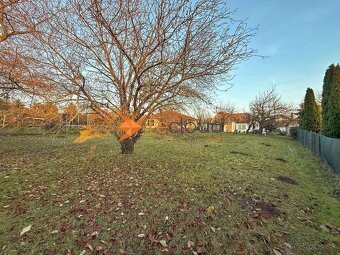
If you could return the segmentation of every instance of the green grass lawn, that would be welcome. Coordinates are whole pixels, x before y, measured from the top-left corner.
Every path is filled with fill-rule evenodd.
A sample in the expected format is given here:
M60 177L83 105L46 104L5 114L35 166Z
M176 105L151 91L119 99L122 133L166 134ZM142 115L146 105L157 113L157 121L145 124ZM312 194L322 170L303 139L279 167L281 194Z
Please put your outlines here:
M322 163L298 143L286 137L225 134L195 134L172 137L146 133L136 145L134 154L128 156L120 154L119 145L112 136L93 139L80 144L74 144L75 135L44 136L36 135L0 135L0 254L7 254L239 254L309 254L340 254L340 236L338 232L340 225L339 177L332 174L328 167ZM33 226L30 231L20 236L20 232L29 225Z

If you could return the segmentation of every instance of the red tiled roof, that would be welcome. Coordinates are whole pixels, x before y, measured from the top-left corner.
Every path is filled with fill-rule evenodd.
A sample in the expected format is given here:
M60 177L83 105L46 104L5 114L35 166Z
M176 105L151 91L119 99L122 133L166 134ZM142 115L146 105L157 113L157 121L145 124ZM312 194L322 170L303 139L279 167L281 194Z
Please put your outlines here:
M196 120L196 118L177 112L169 110L166 111L163 111L159 113L151 115L150 118L150 120L155 119L161 120L166 122L168 123L173 122L177 122L181 120L186 121L192 120L190 121Z
M226 113L220 112L222 113L218 113L215 117L215 121L219 121L223 120L226 124L228 122L245 123L249 123L250 121L250 115L247 113L237 113L229 114L231 113Z

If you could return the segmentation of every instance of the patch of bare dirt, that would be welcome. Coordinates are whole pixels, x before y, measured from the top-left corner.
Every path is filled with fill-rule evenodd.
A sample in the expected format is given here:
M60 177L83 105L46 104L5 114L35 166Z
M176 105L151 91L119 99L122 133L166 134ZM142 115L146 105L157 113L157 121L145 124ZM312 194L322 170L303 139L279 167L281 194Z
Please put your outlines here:
M288 162L286 159L278 157L277 159L276 157L276 160L281 162L286 163Z
M291 178L286 176L280 176L276 177L276 179L282 182L283 182L294 185L298 185L298 182Z
M246 156L251 156L253 155L244 152L234 151L229 152L232 154L236 154Z
M250 210L250 214L249 215L251 218L259 220L273 218L281 216L283 214L273 203L265 201L259 197L255 198L248 196L244 194L239 194L235 193L232 189L224 188L221 192L224 196L228 196L231 201L234 200L230 198L234 198L236 202L240 205L241 208L246 208Z
M277 207L273 204L272 203L261 200L256 200L252 198L248 197L245 197L241 199L241 207L250 207L251 211L251 217L261 219L267 219L280 216L282 214L281 213Z

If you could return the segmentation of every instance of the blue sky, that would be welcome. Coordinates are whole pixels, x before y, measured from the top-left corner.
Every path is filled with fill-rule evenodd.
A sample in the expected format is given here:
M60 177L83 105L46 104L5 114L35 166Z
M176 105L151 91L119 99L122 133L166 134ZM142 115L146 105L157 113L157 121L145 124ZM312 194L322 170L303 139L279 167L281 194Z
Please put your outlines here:
M303 100L307 87L313 88L314 92L321 92L324 73L330 64L340 62L340 0L308 0L226 0L227 5L233 9L237 9L235 17L239 19L248 18L248 24L252 27L258 26L258 31L250 46L257 49L259 55L269 56L265 59L254 57L238 66L234 73L236 75L232 82L234 86L227 92L220 92L217 102L229 102L235 105L240 111L248 109L249 102L260 92L275 85L282 98L287 102L297 105Z

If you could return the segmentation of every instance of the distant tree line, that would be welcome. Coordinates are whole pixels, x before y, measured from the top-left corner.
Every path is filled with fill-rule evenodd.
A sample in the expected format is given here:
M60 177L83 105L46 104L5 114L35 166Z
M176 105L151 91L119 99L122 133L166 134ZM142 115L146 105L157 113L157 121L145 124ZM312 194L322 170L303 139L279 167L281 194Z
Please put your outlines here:
M59 106L53 102L49 101L43 102L38 102L34 103L29 106L25 106L20 100L5 100L0 98L0 127L7 127L11 128L20 127L41 127L49 130L56 128L60 128L64 126L77 125L102 125L103 123L102 119L92 111L85 112L72 102L71 102L63 107Z

